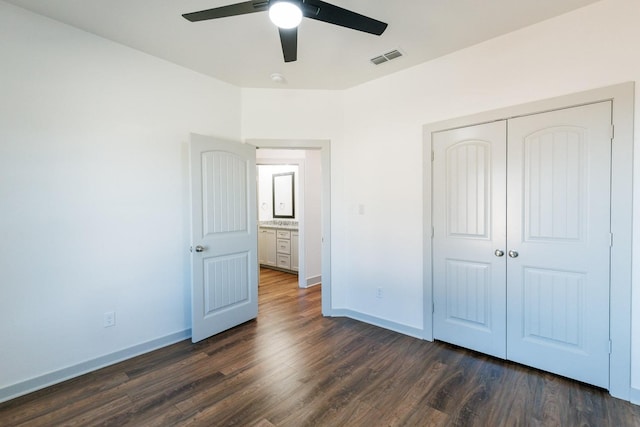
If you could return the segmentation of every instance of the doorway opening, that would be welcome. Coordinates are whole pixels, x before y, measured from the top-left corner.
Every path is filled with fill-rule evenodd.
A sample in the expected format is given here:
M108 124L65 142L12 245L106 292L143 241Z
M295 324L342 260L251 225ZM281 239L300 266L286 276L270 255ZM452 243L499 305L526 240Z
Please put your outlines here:
M326 140L250 140L246 142L259 148L256 153L256 164L261 165L288 164L298 166L297 183L298 191L294 192L295 204L295 218L277 218L273 220L290 221L297 221L298 233L297 239L290 237L294 230L289 230L289 245L298 244L298 258L297 262L298 284L299 288L307 288L322 283L322 315L331 316L331 255L330 186L330 142ZM262 210L259 202L258 211ZM266 209L270 209L268 203Z
M260 268L269 268L297 276L297 287L304 288L320 285L322 280L321 269L321 225L321 168L319 151L295 149L288 150L276 149L258 149L256 152L258 212L258 256Z

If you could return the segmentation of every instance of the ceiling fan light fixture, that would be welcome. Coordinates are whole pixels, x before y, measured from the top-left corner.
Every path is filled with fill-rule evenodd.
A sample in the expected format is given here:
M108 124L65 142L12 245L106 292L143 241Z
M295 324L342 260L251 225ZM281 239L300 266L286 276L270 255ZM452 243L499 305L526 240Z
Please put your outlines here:
M294 3L287 1L279 1L272 4L269 8L269 17L274 24L280 28L285 29L289 29L296 28L300 23L303 17L301 9Z

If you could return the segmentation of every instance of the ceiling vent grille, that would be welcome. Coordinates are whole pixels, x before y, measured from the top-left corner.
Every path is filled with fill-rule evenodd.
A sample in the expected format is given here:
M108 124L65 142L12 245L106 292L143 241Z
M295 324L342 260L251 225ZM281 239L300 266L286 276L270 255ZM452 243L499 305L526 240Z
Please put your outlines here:
M375 65L379 65L392 60L400 57L404 55L400 52L400 51L396 49L370 59L371 62Z

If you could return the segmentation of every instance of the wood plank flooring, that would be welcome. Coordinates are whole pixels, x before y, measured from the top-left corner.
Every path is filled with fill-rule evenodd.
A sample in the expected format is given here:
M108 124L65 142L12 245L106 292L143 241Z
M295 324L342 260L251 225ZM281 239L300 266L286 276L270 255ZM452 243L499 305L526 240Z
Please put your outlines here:
M196 344L185 341L71 380L0 405L0 426L259 426L552 426L640 426L640 407L610 397L606 391L532 369L441 343L430 343L345 318L322 318L320 308L321 287L299 290L295 275L262 269L260 289L260 313L258 319Z

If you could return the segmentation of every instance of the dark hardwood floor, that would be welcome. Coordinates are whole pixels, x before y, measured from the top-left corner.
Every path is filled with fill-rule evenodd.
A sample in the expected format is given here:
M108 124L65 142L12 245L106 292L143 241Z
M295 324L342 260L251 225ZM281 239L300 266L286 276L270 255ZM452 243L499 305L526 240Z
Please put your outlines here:
M610 397L606 391L528 368L441 343L431 343L345 318L322 318L320 310L320 287L298 290L296 276L264 269L261 273L259 318L197 344L185 341L71 380L0 405L0 426L86 426L91 425L174 426L191 425L214 426L369 426L640 426L640 407Z

